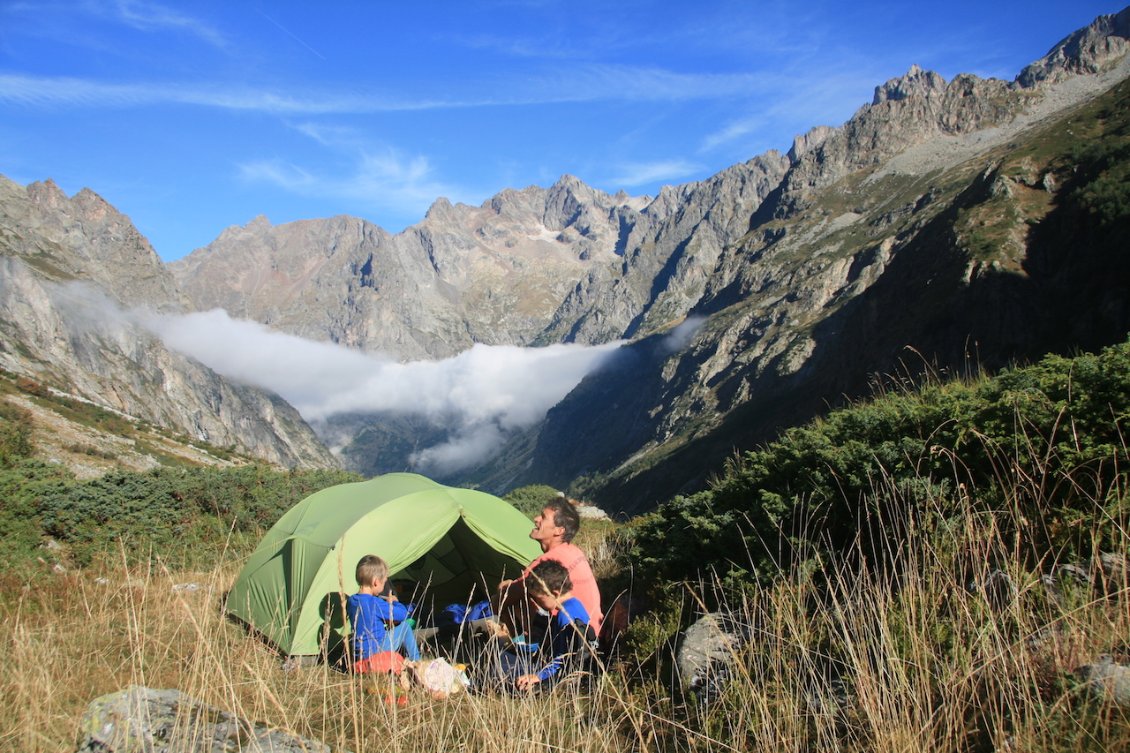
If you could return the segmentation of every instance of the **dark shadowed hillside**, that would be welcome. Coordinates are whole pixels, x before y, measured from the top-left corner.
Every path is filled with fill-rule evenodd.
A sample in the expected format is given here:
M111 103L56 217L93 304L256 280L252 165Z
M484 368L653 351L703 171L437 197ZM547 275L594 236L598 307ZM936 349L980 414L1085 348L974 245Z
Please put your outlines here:
M603 372L593 375L549 414L518 482L534 478L563 486L581 475L573 490L613 510L640 511L676 492L697 488L733 451L772 438L781 427L799 423L853 396L866 395L876 374L913 378L924 371L961 372L1035 359L1046 353L1093 349L1122 340L1130 326L1130 260L1125 253L1130 200L1126 178L1130 163L1130 87L1124 81L1096 100L1019 132L1010 141L950 167L906 176L859 168L819 191L790 192L787 182L761 206L745 239L724 254L723 266L733 270L731 281L710 291L691 313L708 317L686 348L672 354L660 337L634 343Z

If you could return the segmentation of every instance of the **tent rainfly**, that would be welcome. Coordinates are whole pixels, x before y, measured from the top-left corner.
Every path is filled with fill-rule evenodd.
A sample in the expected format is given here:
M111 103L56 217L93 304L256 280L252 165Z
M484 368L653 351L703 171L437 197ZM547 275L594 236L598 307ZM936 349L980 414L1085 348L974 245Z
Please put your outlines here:
M227 596L227 611L262 634L283 653L290 656L312 656L339 642L349 632L340 608L346 595L356 593L355 564L366 554L377 554L388 562L392 579L412 580L427 588L427 598L434 604L465 603L476 593L478 598L504 578L512 577L542 552L529 536L531 521L505 501L484 492L446 486L412 473L390 473L362 482L337 485L312 494L285 513L268 532L248 560Z

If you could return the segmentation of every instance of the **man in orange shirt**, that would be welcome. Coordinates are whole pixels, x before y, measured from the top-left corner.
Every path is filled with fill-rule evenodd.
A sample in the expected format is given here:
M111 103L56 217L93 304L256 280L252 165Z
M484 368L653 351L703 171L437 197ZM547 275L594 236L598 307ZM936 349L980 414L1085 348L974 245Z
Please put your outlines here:
M540 544L543 554L532 561L518 578L501 582L499 588L501 602L496 614L500 614L504 625L508 625L512 635L523 632L523 628L514 624L514 608L519 607L519 614L530 609L532 603L526 591L524 580L536 565L547 560L557 561L565 567L568 572L573 594L584 606L589 615L592 628L598 635L603 616L601 609L599 590L590 565L584 552L572 542L580 526L580 518L574 506L563 497L555 497L548 501L539 515L534 518L534 527L529 536Z

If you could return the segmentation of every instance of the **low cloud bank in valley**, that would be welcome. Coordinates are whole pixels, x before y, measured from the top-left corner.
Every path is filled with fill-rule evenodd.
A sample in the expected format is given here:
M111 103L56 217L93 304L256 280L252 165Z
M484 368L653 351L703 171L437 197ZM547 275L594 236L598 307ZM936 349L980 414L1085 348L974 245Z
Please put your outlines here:
M421 470L449 473L488 459L512 433L534 424L619 345L615 343L600 346L556 345L538 348L477 345L446 360L400 363L383 354L366 353L330 343L313 341L271 330L260 323L232 319L225 311L217 310L173 316L136 312L132 316L174 350L189 355L224 376L276 392L297 408L306 420L317 421L341 413L387 412L422 415L449 431L447 442L418 452L413 459Z

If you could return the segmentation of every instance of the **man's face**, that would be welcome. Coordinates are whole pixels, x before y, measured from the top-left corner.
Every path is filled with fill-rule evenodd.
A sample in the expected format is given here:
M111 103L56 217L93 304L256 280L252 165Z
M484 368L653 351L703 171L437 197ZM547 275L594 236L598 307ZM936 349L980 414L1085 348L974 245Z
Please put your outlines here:
M564 533L564 529L556 525L554 513L551 509L546 508L538 515L534 519L534 527L530 534L530 538L540 542L550 541Z

